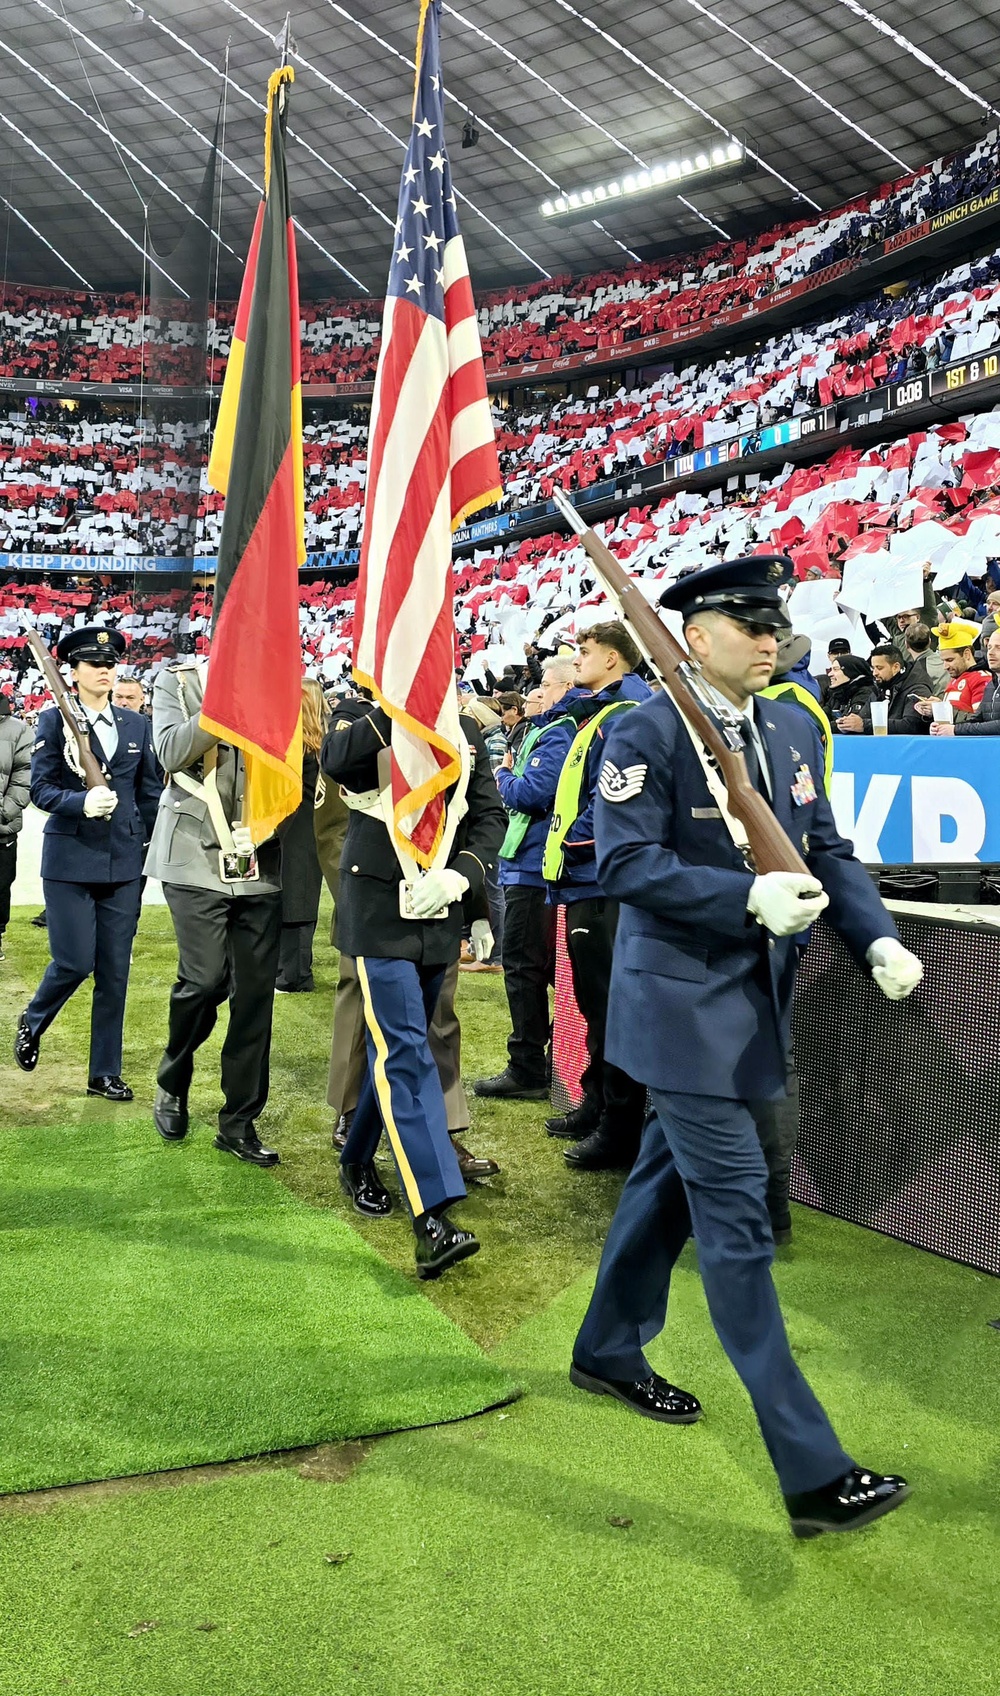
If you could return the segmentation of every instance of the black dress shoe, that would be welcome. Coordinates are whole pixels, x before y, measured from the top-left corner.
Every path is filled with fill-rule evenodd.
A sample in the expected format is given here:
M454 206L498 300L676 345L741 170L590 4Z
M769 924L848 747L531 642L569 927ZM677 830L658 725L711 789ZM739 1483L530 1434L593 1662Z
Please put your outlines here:
M577 1387L593 1393L611 1395L644 1416L660 1422L674 1424L690 1424L699 1420L703 1413L702 1405L694 1396L671 1384L655 1373L648 1379L637 1381L608 1380L593 1375L573 1364L570 1369L570 1381Z
M38 915L31 919L30 924L36 928L47 928L47 918L44 908Z
M333 1147L341 1150L346 1144L354 1114L354 1109L342 1114L336 1124L332 1132L331 1139Z
M475 1080L474 1091L477 1097L546 1101L550 1092L544 1083L535 1085L522 1081L507 1067L500 1073L492 1077Z
M499 1174L500 1168L496 1161L488 1157L477 1157L460 1142L456 1133L449 1133L458 1161L459 1169L463 1179L479 1179Z
M14 1042L14 1056L18 1065L22 1070L30 1072L35 1069L39 1057L40 1039L32 1034L28 1025L26 1014L21 1013Z
M548 1117L545 1121L547 1134L554 1137L578 1139L587 1136L598 1127L599 1121L592 1104L585 1098L579 1105L565 1114Z
M391 1213L393 1205L391 1196L380 1180L373 1162L340 1164L340 1187L352 1200L354 1208L359 1214L370 1217L383 1217Z
M87 1086L87 1094L102 1097L110 1101L121 1103L134 1100L133 1091L119 1075L103 1075L89 1078Z
M187 1134L189 1127L188 1106L177 1097L157 1086L154 1096L153 1109L153 1121L158 1133L166 1140L182 1140Z
M427 1213L415 1224L416 1240L415 1254L418 1277L423 1280L436 1278L450 1266L479 1252L480 1243L472 1233L456 1228L446 1216Z
M900 1505L911 1492L906 1480L896 1475L883 1475L855 1467L842 1477L819 1489L784 1496L794 1535L799 1538L811 1538L826 1532L842 1532L862 1528Z
M612 1134L604 1127L599 1127L564 1151L564 1157L568 1165L580 1170L629 1170L634 1162L638 1144L623 1147L621 1138Z
M269 1167L279 1163L279 1156L277 1152L262 1146L252 1125L246 1127L242 1136L226 1137L221 1132L214 1138L214 1146L223 1151L229 1152L243 1161L264 1167Z

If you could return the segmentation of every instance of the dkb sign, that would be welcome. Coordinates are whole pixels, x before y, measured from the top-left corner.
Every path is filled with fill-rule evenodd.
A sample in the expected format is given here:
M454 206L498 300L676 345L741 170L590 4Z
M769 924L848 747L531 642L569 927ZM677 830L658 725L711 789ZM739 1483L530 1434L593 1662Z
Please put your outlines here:
M834 740L834 769L831 800L840 831L854 842L856 855L867 864L1000 862L1000 737L979 737L865 736L837 735Z

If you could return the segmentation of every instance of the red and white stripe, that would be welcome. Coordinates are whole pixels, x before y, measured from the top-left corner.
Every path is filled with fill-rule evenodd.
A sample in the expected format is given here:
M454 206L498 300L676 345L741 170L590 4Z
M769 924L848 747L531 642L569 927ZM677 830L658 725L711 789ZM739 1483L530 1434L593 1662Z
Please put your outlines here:
M463 242L457 235L444 245L445 321L428 314L411 298L387 296L381 349L372 402L363 536L355 625L354 666L356 678L369 685L392 718L392 798L398 839L421 864L431 864L444 827L444 792L457 778L460 769L452 579L452 531L471 513L499 497L500 477L477 321Z

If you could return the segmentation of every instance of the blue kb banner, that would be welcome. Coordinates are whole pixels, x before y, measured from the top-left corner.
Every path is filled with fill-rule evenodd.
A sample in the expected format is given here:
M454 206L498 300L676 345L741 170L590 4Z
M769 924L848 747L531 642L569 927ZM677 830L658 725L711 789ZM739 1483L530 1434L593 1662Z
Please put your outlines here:
M834 740L834 768L831 799L840 831L854 842L857 856L866 864L914 864L957 862L1000 863L1000 737L836 736Z

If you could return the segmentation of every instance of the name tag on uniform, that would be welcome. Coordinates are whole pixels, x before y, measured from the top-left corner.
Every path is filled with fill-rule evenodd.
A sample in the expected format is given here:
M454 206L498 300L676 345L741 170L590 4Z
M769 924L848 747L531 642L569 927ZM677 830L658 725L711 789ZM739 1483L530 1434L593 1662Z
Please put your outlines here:
M708 819L721 819L722 815L720 809L713 807L692 807L691 811L691 815L693 819L703 820Z
M137 753L140 751L138 745L133 743L129 743L127 750L130 753Z
M815 801L817 797L815 785L809 767L804 763L798 769L795 775L795 780L791 788L791 796L795 805L801 806Z

